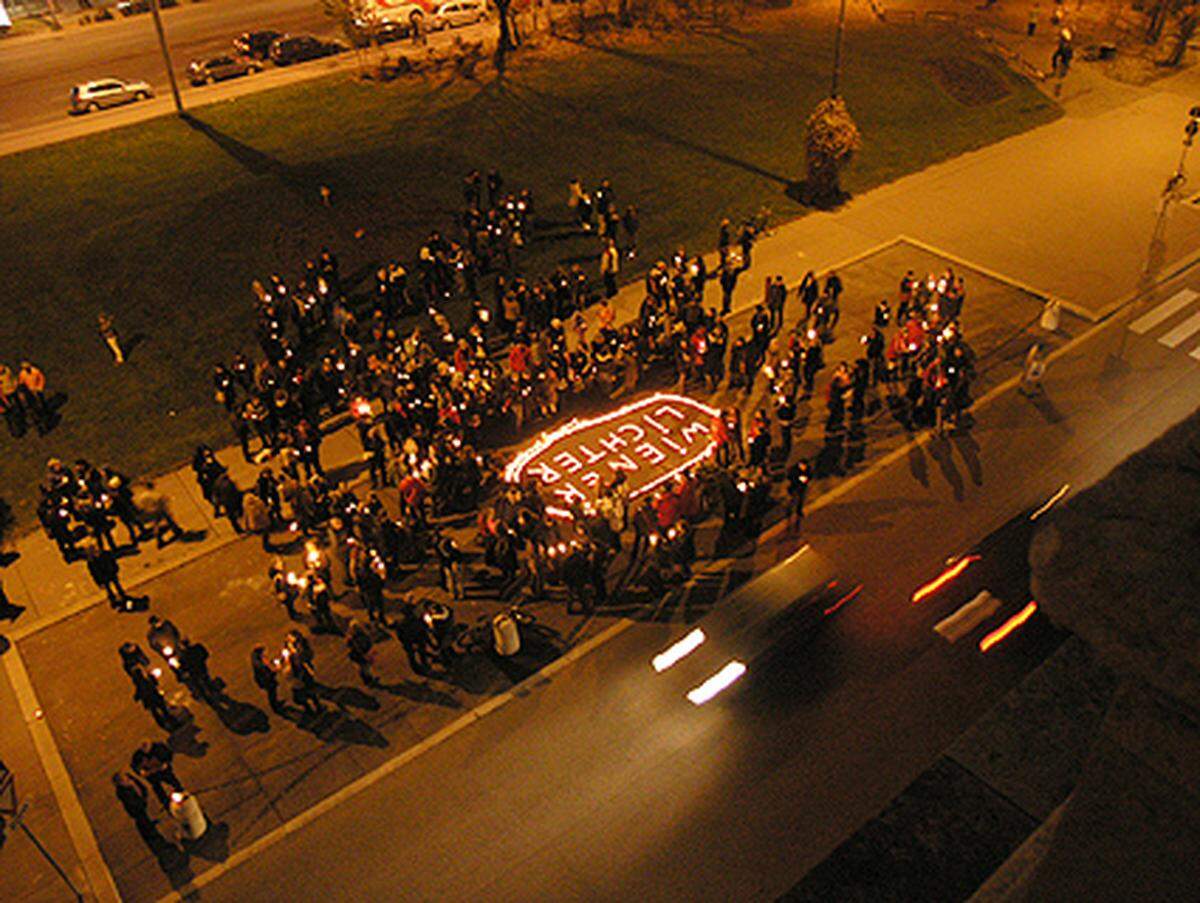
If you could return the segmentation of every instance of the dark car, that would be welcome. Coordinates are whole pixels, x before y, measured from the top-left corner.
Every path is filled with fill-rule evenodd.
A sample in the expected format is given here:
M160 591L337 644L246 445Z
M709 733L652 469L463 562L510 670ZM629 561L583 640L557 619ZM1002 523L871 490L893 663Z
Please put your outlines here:
M410 37L412 29L410 22L401 22L381 21L372 27L357 24L353 31L353 43L358 47L366 47L373 43L378 44L390 43Z
M243 33L233 40L233 45L236 51L241 55L264 61L268 59L271 46L277 39L284 37L282 33L272 30L261 30Z
M188 79L195 86L250 74L261 71L263 64L259 61L249 57L232 55L223 55L201 60L192 61L187 67Z
M276 65L283 66L324 57L339 53L343 48L340 44L320 40L312 36L306 35L295 36L285 35L274 42L270 49L270 58Z
M117 9L120 14L124 16L129 16L149 12L151 8L151 0L121 0L117 5ZM178 0L160 0L160 8L168 8L178 6Z

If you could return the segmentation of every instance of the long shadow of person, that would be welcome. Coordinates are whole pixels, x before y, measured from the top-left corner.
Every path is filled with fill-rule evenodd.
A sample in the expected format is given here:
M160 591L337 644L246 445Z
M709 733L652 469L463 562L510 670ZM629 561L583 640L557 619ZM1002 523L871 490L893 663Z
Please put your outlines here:
M449 693L430 686L426 683L413 681L407 679L391 684L381 684L379 689L384 692L407 699L413 702L442 706L448 708L462 708L462 703L455 697Z
M983 486L983 472L979 454L979 445L968 431L959 429L952 436L952 440L964 462L974 485Z
M962 477L952 459L949 441L943 436L933 436L929 443L929 453L936 460L943 475L950 486L956 501L962 501L965 494L965 486Z

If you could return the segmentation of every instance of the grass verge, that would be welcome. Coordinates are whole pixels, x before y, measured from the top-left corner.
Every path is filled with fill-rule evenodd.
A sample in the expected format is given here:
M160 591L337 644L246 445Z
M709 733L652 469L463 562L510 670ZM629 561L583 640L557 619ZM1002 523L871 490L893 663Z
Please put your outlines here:
M143 473L181 462L195 442L228 437L222 411L211 401L210 366L253 341L249 281L275 271L292 278L304 259L326 243L342 256L343 271L367 271L374 260L411 255L430 228L448 228L461 203L460 179L469 168L498 166L510 186L531 186L545 218L564 217L567 180L577 174L590 184L611 177L620 203L636 203L641 211L643 260L677 247L709 248L720 216L746 215L766 201L781 220L804 212L784 192L803 171L803 120L826 89L832 29L790 14L751 31L584 48L564 58L524 61L501 82L415 81L379 86L337 75L198 110L196 124L169 117L10 157L0 187L0 213L7 227L0 262L10 285L0 360L34 359L67 397L62 423L47 437L0 438L0 490L27 527L36 483L47 456L84 456ZM855 193L1051 120L1059 111L1029 84L996 69L1012 92L991 105L964 105L938 86L924 58L958 56L995 68L978 44L954 31L895 28L872 22L849 29L842 87L866 143L844 182ZM595 239L546 236L528 247L521 268L535 273L575 259L594 270ZM115 368L95 331L96 312L110 310L125 338L138 340L128 365ZM319 186L332 188L332 207L321 205Z

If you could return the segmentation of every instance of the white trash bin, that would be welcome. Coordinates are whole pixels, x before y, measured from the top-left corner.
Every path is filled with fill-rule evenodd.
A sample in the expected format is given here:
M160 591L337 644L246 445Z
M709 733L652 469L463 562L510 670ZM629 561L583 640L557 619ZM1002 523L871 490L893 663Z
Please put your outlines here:
M507 613L502 613L495 616L492 621L492 628L494 648L498 655L507 657L517 654L520 650L521 641L517 622Z
M206 818L197 799L188 792L172 792L170 799L169 811L171 815L180 825L184 838L190 840L200 839L206 831L208 826Z

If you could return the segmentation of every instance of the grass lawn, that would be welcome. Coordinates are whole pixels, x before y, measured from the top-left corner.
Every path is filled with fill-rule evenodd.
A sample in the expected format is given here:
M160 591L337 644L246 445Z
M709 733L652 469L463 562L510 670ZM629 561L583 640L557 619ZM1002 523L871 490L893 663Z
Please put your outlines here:
M803 213L783 192L802 172L804 118L827 88L832 30L790 13L769 18L757 30L712 37L664 38L525 61L502 83L409 81L380 86L335 76L198 110L198 127L170 117L7 158L0 182L0 209L7 239L0 244L0 269L9 280L0 358L14 365L24 356L41 363L52 387L68 393L62 422L48 437L0 438L0 490L26 525L45 458L82 456L142 473L180 463L198 440L228 441L230 435L208 381L211 364L252 343L251 280L275 271L294 279L304 258L328 243L350 273L384 257L410 257L429 228L448 228L461 203L461 176L471 168L499 167L510 187L532 186L543 217L565 216L566 184L576 174L591 184L611 177L619 203L636 203L641 211L643 260L681 244L696 250L714 245L718 217L746 215L768 202L780 219ZM1050 120L1059 112L1030 85L998 69L973 42L952 32L862 23L848 28L842 89L864 135L864 148L844 182L856 192ZM1011 92L994 104L966 105L943 89L927 56L976 60ZM522 266L531 273L596 252L594 238L535 241ZM124 338L141 337L127 366L115 368L94 329L97 311L112 311ZM321 206L318 186L332 187L333 207Z

